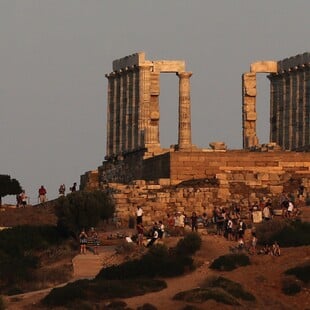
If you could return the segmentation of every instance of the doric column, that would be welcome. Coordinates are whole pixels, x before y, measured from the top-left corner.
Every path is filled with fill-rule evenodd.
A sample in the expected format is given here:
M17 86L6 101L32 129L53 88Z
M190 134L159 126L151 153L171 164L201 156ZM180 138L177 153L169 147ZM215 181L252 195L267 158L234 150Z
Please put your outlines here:
M256 73L249 72L242 75L242 116L243 138L243 147L244 149L252 147L257 146L259 143L256 131L256 122L257 118L256 107Z
M116 155L119 153L120 149L120 98L121 100L120 95L121 94L120 87L121 87L120 82L120 72L118 71L116 72L115 81L115 88L114 86L115 96L114 100L115 108L115 124L114 141L113 146L114 144L114 152L112 152Z
M298 80L299 72L297 71L299 67L295 66L292 70L291 92L291 105L292 111L291 118L292 130L291 135L292 133L292 138L291 142L290 149L296 149L298 146L299 134L298 127L298 123L299 103Z
M288 151L290 143L289 142L291 138L290 135L290 100L290 89L291 91L290 84L290 75L288 71L285 71L284 78L284 116L283 120L284 126L283 143L283 147Z
M304 138L303 130L304 118L304 114L305 110L304 108L305 88L305 84L304 82L305 78L305 74L304 65L300 65L300 67L298 73L298 113L298 117L297 121L298 125L298 147L302 147L303 146Z
M191 111L190 88L190 77L192 76L192 72L179 72L177 74L179 78L179 117L178 140L178 147L180 150L189 148L192 146L191 137Z
M138 67L134 66L133 71L133 83L132 104L132 148L133 150L138 148L139 144L139 138L138 140L139 134L139 71Z
M108 80L108 86L107 107L107 131L106 152L106 156L109 157L113 152L113 111L114 107L113 105L113 101L114 89L113 91L114 85L114 76L111 74L107 74L105 75Z
M119 111L119 123L118 140L119 138L118 145L118 154L122 152L123 151L124 137L124 133L123 128L124 130L124 123L123 125L124 119L124 70L122 69L120 70L119 71L119 105L118 103Z
M145 147L145 145L149 143L149 136L147 132L149 128L150 119L149 116L150 94L150 65L146 65L142 64L144 65L139 65L139 120L138 125L139 129L138 142L139 147Z
M305 67L305 90L304 109L304 118L305 122L304 129L304 141L303 146L310 146L310 63L307 63Z

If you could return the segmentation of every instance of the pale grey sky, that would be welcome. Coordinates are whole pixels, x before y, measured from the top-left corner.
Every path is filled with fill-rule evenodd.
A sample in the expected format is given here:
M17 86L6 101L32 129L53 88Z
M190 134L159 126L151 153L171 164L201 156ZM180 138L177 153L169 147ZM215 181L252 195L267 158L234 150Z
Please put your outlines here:
M45 185L50 199L57 197L59 184L65 183L68 189L86 171L96 169L105 157L107 81L104 74L112 72L112 60L140 51L144 51L149 60L168 59L186 60L187 71L194 71L191 79L192 119L192 140L198 147L207 147L211 141L224 141L230 149L242 148L241 103L241 74L249 70L250 63L260 60L278 60L310 50L309 36L310 22L310 0L304 0L151 0L0 0L0 174L8 174L18 179L31 198L31 203L35 203L39 186ZM161 75L161 94L160 98L161 122L161 144L166 147L177 142L177 123L178 79L174 74ZM258 132L261 143L268 142L269 128L269 93L267 76L261 75L258 84Z

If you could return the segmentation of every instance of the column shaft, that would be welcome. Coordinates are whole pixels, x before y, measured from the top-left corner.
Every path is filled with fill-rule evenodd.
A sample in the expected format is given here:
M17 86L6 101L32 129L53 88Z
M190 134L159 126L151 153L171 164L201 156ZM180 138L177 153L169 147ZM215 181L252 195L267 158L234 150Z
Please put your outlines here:
M178 146L180 150L189 148L192 146L191 135L191 111L190 88L190 78L193 74L190 72L181 72L177 74L179 78L179 117L178 140Z
M139 68L139 121L139 125L138 146L144 148L149 142L148 128L150 122L149 115L150 93L150 65L140 65Z

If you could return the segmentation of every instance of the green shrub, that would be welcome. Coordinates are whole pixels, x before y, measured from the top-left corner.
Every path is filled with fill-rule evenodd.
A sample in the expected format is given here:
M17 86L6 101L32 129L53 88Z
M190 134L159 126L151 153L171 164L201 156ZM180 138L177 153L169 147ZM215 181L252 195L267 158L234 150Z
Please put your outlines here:
M35 253L39 250L43 250L53 245L59 244L62 242L62 238L56 227L50 226L18 226L13 228L1 231L0 234L0 279L2 286L2 290L12 288L12 286L17 287L19 282L24 280L28 281L33 278L33 270L37 268L39 263L39 260Z
M155 292L163 289L167 287L166 283L163 280L147 279L140 278L138 282L136 279L126 280L94 280L90 281L86 280L80 280L66 285L66 286L54 289L42 300L43 304L50 307L61 306L71 307L75 304L80 303L81 300L86 300L93 303L112 298L127 298L144 294L148 292Z
M50 293L42 300L43 304L50 306L63 306L68 305L73 302L77 300L85 300L86 296L86 289L88 280L80 280L73 283L70 283L63 287L56 288L52 289Z
M262 223L258 225L256 230L258 241L261 245L268 244L272 244L275 240L283 247L292 247L297 246L310 245L310 236L309 232L310 228L310 223L306 222L302 222L298 220L294 221L289 221L277 222L276 226L274 222Z
M298 280L295 279L290 277L287 277L282 280L282 292L287 295L294 295L300 292L302 288L301 285Z
M248 292L244 290L244 289L240 283L235 282L223 277L219 276L220 277L211 277L206 280L202 285L202 287L206 288L211 287L216 287L221 288L231 295L236 298L241 299L248 301L255 301L255 296Z
M144 304L141 306L136 309L138 310L157 310L157 308L151 304L147 303L145 304Z
M202 247L201 246L202 241L200 236L199 235L199 234L193 232L193 233L186 234L184 238L180 239L176 246L176 254L185 256L192 255L198 250Z
M114 212L114 205L110 197L102 191L95 191L93 192L75 192L70 194L65 197L60 197L56 203L56 214L58 218L58 226L65 234L76 234L81 231L82 228L88 229L88 228L96 226L101 219L108 219L112 217Z
M212 299L218 302L229 305L240 305L238 301L230 295L220 288L208 288L204 289L200 288L196 288L188 291L185 291L177 293L173 298L175 300L183 300L187 302L200 303L202 303L208 300Z
M250 265L250 261L248 256L242 253L240 254L229 254L221 256L214 260L210 266L211 269L215 269L225 271L230 271L237 268L237 267L242 266Z
M127 305L124 301L118 300L114 300L108 303L109 304L104 305L103 310L123 310L125 309Z
M290 269L286 270L285 273L287 275L292 275L306 284L308 284L310 280L310 264L309 262L306 264L300 265Z
M151 247L147 253L139 259L132 260L116 266L112 266L107 268L102 269L97 276L97 279L128 279L140 277L154 277L158 276L167 277L177 276L183 274L186 268L189 269L193 268L193 261L191 257L172 254L170 254L166 246L161 244L159 244Z

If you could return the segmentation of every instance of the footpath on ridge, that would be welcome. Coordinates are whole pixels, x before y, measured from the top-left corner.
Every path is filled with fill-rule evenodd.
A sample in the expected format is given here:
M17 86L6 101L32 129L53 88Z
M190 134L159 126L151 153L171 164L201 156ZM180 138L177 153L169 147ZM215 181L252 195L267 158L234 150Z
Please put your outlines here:
M115 254L115 246L99 246L98 249L98 256L88 250L86 254L79 254L75 256L72 260L73 268L73 281L84 278L88 278L90 279L95 277L104 266L110 263L113 258Z

